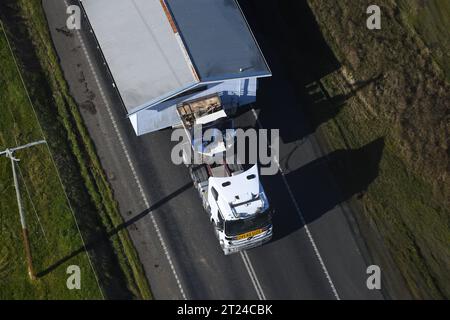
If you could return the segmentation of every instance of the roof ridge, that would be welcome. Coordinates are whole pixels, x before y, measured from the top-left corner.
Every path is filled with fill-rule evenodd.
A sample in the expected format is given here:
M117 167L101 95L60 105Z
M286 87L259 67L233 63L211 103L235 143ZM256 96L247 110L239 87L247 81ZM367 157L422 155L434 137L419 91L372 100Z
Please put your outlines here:
M169 8L165 0L159 0L164 12L173 31L176 39L182 50L184 57L190 68L193 74L195 79L199 82L201 81L197 70L189 54L186 44L185 44L179 31L176 22L176 20Z

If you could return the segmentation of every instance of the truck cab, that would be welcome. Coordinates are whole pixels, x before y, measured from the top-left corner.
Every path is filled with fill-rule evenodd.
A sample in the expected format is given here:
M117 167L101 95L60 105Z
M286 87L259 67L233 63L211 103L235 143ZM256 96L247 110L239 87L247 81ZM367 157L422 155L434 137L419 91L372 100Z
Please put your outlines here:
M210 205L211 219L216 228L216 232L221 246L225 254L229 254L238 251L258 246L270 240L272 236L271 212L268 200L260 183L257 165L255 165L246 171L240 170L232 172L231 170L219 167L213 169L212 176L209 177L208 190L208 204Z

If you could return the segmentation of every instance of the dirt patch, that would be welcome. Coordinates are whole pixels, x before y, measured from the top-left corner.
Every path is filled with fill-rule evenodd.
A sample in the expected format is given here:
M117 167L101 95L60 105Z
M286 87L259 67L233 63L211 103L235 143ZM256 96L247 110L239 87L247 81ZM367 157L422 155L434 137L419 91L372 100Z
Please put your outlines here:
M95 104L90 100L86 100L86 101L80 104L80 108L87 111L88 112L92 115L95 115L97 112Z

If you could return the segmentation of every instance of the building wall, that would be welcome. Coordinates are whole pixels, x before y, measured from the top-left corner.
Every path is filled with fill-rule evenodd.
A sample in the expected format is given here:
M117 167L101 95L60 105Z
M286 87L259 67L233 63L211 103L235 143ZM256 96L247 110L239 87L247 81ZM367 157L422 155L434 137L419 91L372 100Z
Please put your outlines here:
M245 79L236 79L223 81L223 82L207 84L207 89L190 95L168 100L144 110L130 116L130 120L137 135L141 135L180 124L180 119L176 110L176 106L183 102L213 94L218 93L221 97L225 110L245 105L256 101L257 83L257 78L249 78Z

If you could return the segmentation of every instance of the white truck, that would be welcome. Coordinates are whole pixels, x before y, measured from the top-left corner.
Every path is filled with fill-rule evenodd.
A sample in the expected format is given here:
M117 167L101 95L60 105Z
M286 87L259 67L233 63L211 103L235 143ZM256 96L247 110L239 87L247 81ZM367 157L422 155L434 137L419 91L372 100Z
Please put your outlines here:
M202 125L202 130L211 129L216 130L224 136L231 133L229 129L233 129L233 120L228 117L224 109L219 95L215 94L200 99L184 102L176 107L182 121L182 125L193 153L184 159L203 205L213 225L222 250L226 255L259 246L269 241L272 237L273 229L271 220L272 216L272 211L259 178L258 165L256 164L245 170L242 164L227 163L225 155L226 149L234 146L226 143L231 139L205 141L196 139L194 133L195 125ZM201 163L194 164L192 160L195 155L200 155ZM221 163L212 162L211 158L224 157ZM211 145L205 146L209 141Z
M267 198L261 185L257 165L246 169L239 164L209 164L208 159L222 154L230 146L219 143L213 144L213 148L204 148L203 142L195 139L195 125L201 124L207 127L215 127L221 130L233 127L233 119L227 116L229 109L250 104L256 101L258 79L272 76L270 69L242 12L237 0L206 1L202 0L79 0L78 4L83 10L88 29L91 33L125 112L137 136L141 136L167 128L182 125L190 141L189 150L203 157L204 162L190 164L189 169L204 206L212 221L223 250L226 254L257 246L271 239L272 233L271 212Z

